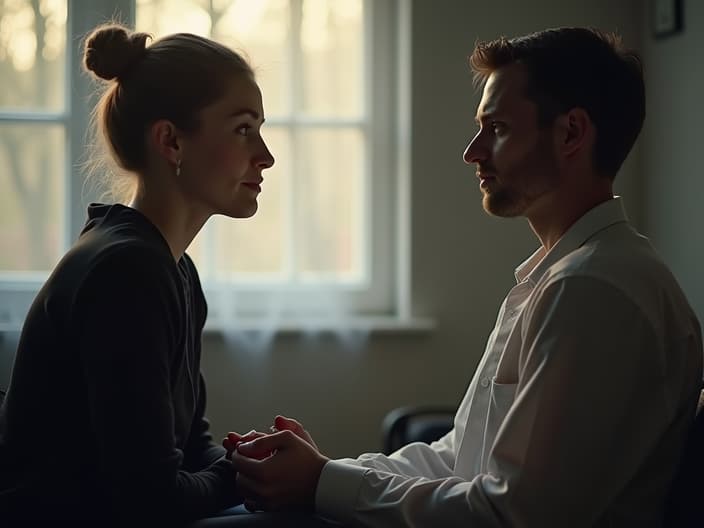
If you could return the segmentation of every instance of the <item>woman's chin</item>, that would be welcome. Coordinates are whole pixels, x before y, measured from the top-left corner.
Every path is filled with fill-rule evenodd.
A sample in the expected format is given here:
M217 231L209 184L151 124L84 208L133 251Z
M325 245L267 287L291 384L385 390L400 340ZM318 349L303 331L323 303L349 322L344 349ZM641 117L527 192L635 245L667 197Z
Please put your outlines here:
M256 201L252 201L254 202L245 206L242 204L233 205L220 213L231 218L235 218L244 219L252 217L256 213L258 209L258 205Z

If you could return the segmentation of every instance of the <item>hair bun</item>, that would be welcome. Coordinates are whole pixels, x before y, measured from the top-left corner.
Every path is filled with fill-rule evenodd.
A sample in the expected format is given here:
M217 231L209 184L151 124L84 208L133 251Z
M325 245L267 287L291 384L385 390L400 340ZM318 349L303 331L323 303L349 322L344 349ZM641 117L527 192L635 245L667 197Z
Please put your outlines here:
M131 32L123 26L114 24L97 27L87 38L85 42L84 59L84 67L100 78L107 80L120 79L143 55L146 49L146 40L151 36L146 33Z

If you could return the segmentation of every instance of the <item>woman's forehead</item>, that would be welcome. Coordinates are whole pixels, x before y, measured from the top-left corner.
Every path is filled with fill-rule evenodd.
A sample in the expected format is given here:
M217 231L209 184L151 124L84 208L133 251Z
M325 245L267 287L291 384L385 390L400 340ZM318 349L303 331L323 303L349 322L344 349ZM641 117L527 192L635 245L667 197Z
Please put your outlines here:
M226 87L222 96L206 109L210 109L214 113L227 117L239 113L249 113L256 119L263 119L263 109L261 92L255 81L242 75L226 81Z

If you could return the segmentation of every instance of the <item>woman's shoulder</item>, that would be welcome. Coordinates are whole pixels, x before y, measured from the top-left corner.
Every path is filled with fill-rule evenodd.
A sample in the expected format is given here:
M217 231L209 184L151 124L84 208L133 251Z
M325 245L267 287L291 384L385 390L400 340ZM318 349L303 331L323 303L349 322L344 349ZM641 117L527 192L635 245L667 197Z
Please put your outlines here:
M151 253L167 261L171 260L171 254L167 242L156 227L141 213L131 208L118 204L91 204L88 209L88 219L74 248L78 249L84 246L89 250L108 253L139 252Z
M148 284L150 288L162 286L178 279L178 272L167 244L153 225L145 223L144 219L126 207L101 206L101 213L89 219L80 237L58 264L48 282L65 286L75 291L87 283L107 286L133 283Z

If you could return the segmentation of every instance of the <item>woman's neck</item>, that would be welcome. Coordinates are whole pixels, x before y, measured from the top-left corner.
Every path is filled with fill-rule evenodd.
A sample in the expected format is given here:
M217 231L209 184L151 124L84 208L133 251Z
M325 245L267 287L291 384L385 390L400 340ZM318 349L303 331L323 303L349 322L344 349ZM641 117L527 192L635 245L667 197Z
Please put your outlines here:
M201 211L191 203L188 203L178 192L162 192L156 193L150 192L141 185L128 205L148 218L158 229L166 241L175 260L179 260L209 217L209 213Z

